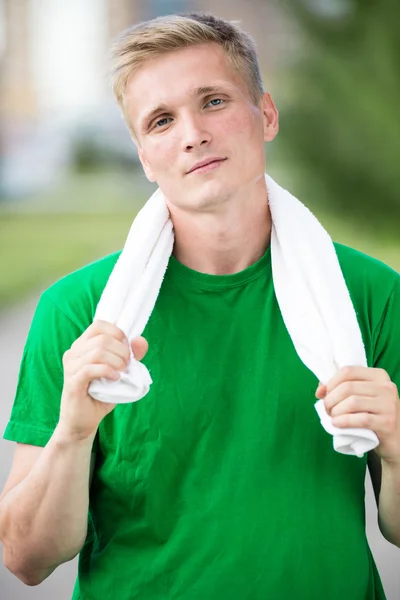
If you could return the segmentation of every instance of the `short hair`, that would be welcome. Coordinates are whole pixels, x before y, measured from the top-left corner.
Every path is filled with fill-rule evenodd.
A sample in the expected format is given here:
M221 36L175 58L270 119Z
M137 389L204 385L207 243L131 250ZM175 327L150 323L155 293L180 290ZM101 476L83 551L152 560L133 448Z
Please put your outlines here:
M206 43L217 43L224 49L232 65L243 77L247 85L253 101L258 104L264 91L255 42L249 34L239 28L236 23L219 18L207 13L191 12L193 13L171 15L160 17L134 25L123 32L114 42L111 47L111 77L114 94L127 122L129 128L131 129L124 105L124 94L130 77L145 61L171 51Z

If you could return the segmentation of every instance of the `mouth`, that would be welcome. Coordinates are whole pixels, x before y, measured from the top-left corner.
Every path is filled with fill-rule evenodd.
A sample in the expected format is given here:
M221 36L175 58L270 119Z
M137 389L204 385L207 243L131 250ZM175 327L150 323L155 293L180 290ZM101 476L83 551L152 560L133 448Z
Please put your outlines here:
M187 174L196 173L202 173L207 172L219 167L219 166L228 159L225 158L211 158L196 164L192 169L187 172Z

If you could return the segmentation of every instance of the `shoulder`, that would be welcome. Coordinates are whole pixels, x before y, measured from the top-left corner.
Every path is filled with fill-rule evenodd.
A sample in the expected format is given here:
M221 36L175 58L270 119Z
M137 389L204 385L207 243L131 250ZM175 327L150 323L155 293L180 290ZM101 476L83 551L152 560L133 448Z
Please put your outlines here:
M41 298L41 302L50 303L62 313L80 329L85 329L92 320L96 309L97 304L118 258L121 252L119 251L88 264L68 274L57 281L44 291Z
M400 274L394 269L383 262L373 257L348 246L334 242L334 245L341 269L363 333L365 341L373 340L378 329L382 323L382 318L386 313L390 301L398 305L400 301Z
M355 292L358 288L365 292L367 288L371 288L376 295L386 296L390 294L400 279L400 274L394 269L380 260L375 258L360 251L340 243L334 242L335 249L344 277L349 288Z

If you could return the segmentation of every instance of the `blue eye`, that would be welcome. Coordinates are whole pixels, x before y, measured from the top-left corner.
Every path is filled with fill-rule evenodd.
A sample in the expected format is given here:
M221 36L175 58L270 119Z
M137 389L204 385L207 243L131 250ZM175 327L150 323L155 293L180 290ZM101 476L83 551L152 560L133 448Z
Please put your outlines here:
M218 106L224 102L222 99L218 98L212 100L207 104L211 104L213 106Z
M159 120L155 123L155 127L161 127L165 125L169 122L170 119L166 117Z

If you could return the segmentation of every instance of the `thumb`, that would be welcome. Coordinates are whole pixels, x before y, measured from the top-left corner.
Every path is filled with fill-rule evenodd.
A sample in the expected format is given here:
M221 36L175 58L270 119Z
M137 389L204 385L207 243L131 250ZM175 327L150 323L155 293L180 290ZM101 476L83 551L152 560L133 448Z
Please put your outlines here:
M135 359L139 361L143 359L146 354L148 350L148 343L146 339L141 336L131 340L131 346Z
M325 385L320 382L315 394L315 396L319 399L321 399L325 397L327 390L326 385Z

